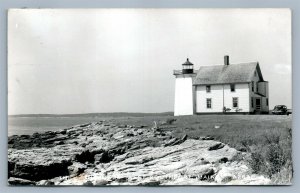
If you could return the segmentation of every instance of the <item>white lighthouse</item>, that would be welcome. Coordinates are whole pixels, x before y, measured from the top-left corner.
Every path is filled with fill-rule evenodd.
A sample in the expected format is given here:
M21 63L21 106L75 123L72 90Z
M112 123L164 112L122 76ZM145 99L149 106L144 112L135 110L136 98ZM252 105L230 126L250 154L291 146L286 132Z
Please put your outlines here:
M174 70L175 80L175 101L174 112L174 116L183 115L193 115L195 110L195 90L193 84L193 80L196 76L196 72L194 70L194 65L190 62L188 58L187 57L187 61L183 64L182 65L182 70Z

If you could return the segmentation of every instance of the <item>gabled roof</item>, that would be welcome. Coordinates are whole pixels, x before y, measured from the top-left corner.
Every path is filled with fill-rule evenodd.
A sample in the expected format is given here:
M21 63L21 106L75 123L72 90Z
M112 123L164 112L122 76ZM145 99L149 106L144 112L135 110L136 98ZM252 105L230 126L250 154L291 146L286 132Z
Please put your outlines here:
M258 62L252 62L250 63L234 64L226 65L204 66L200 67L200 68L195 79L194 80L193 84L196 85L220 84L237 83L242 83L251 82L253 78L255 70L257 70L258 75L260 79L260 81L263 81L263 79Z

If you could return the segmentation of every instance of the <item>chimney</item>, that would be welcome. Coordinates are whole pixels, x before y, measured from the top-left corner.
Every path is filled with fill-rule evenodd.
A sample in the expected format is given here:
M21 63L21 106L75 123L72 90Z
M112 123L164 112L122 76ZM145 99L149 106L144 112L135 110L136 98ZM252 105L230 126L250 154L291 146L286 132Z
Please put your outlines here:
M230 56L226 55L224 57L224 65L229 65L229 57Z

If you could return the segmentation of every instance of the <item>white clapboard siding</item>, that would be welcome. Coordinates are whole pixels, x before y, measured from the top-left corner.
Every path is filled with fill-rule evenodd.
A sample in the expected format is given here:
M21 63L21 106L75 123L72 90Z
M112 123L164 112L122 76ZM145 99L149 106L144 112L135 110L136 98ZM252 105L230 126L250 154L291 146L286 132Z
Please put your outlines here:
M216 113L223 112L223 107L229 108L232 109L231 112L236 112L234 107L233 109L233 97L237 97L238 99L238 108L241 110L238 112L249 112L249 89L248 84L236 84L235 87L235 91L231 92L229 83L228 85L224 85L224 92L223 89L223 85L211 85L211 92L207 93L206 90L206 86L197 86L196 89L196 112L199 113ZM207 98L211 98L212 102L212 108L207 108L206 104L206 100Z
M264 86L265 92L266 97L262 97L262 112L268 113L270 108L269 109L270 100L268 106L267 104L267 100L269 97L269 93L268 82L264 82Z
M175 80L175 101L174 114L175 116L182 115L192 115L193 113L193 94L192 77L177 77Z
M223 86L221 85L211 85L211 92L207 93L206 90L206 86L201 85L196 87L196 112L199 113L205 113L222 112L223 110ZM206 100L207 98L211 98L212 100L212 104L210 110L206 105Z
M252 79L252 80L254 83L254 91L252 91L252 82L250 83L249 84L250 93L249 91L250 99L250 104L249 109L250 107L249 111L251 112L254 112L256 108L255 109L256 105L255 97L257 97L257 95L255 93L257 89L256 86L257 88L257 83L259 80L259 76L257 75L257 71L254 72L256 72ZM252 99L250 98L253 98L253 106L252 108L251 101Z
M262 94L262 95L266 96L267 92L267 86L268 82L258 82L258 93Z
M229 83L228 85L224 85L224 105L226 108L230 108L232 110L229 112L235 112L236 108L233 108L233 97L237 97L238 99L238 107L239 111L237 112L249 112L250 102L251 102L249 98L249 84L247 83L243 84L235 84L235 91L233 92L231 91Z

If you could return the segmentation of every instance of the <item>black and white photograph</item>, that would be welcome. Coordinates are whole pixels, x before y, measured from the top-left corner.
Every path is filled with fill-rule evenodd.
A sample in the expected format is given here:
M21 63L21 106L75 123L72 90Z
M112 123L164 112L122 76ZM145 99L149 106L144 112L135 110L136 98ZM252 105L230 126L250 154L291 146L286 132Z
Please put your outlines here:
M293 119L292 96L292 12L289 8L179 8L175 9L159 8L111 8L93 9L9 9L7 19L8 133L7 156L8 171L7 184L11 186L202 186L237 185L292 185L293 173L292 147Z

